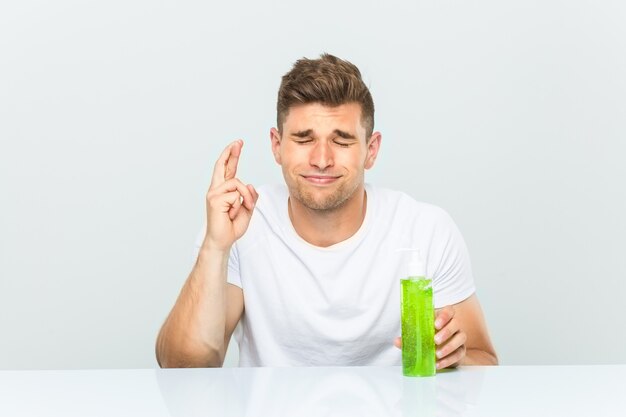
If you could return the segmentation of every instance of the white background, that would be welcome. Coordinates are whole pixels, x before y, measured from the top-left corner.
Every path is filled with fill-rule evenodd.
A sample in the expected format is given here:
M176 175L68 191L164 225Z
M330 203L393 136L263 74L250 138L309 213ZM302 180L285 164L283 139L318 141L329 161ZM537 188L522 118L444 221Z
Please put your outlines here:
M622 1L396 1L236 2L117 0L110 1L3 1L0 11L0 369L156 367L153 341L191 268L193 244L202 223L205 193L215 159L226 144L237 137L246 140L239 173L242 180L258 185L283 180L270 154L269 130L275 123L275 100L280 78L302 56L313 58L326 51L359 65L376 103L376 128L384 135L378 163L367 175L368 182L406 191L418 199L442 206L454 217L469 246L478 292L502 364L573 364L624 363L626 251L625 141L626 137L626 4Z

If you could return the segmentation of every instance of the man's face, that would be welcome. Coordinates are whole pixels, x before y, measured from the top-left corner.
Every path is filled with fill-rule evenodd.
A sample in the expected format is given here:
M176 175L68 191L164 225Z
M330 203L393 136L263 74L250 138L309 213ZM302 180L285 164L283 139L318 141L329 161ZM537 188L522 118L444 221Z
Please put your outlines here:
M277 163L281 165L284 177L292 198L312 210L333 210L339 208L355 195L356 191L362 191L364 182L364 170L372 167L379 149L381 134L377 132L366 138L366 131L361 122L361 106L356 103L348 103L333 108L317 103L312 103L291 107L282 127L282 136L277 129L271 129L272 149Z

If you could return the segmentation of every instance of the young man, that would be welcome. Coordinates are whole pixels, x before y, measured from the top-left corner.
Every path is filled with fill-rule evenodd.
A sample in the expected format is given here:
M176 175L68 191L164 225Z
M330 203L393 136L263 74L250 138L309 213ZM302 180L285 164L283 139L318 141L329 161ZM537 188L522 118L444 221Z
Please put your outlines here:
M199 246L196 263L158 337L156 352L161 367L221 366L233 331L239 323L238 334L241 366L354 365L400 365L400 287L401 269L400 248L419 247L428 277L433 279L436 316L437 369L466 364L498 364L475 291L467 250L458 229L443 209L415 201L405 194L364 184L364 171L374 165L380 147L381 134L374 131L374 104L356 66L326 53L316 60L300 59L283 78L278 94L277 127L270 130L271 147L276 161L282 168L286 186L252 187L235 177L243 144L241 139L230 144L218 158L206 199L207 223L205 238Z

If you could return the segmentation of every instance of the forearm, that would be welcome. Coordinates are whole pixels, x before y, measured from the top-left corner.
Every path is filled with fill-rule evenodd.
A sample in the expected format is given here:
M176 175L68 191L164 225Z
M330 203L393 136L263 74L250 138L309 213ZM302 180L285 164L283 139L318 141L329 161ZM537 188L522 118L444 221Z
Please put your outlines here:
M473 348L466 350L466 354L461 363L463 365L498 365L498 360L497 356L495 352L491 352L484 350Z
M168 317L162 327L157 340L156 353L159 364L163 367L213 367L222 365L225 349L224 343L226 320L226 280L228 256L228 251L225 252L203 248L200 252L196 263Z

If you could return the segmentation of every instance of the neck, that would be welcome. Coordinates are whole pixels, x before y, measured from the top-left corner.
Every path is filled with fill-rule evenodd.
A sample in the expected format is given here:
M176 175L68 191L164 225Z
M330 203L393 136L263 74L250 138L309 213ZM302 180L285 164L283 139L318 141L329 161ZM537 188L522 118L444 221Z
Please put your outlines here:
M289 198L289 217L298 235L310 244L321 247L327 247L348 239L356 233L362 224L366 213L367 197L363 186L360 186L351 197L339 207L329 210L315 210L308 208L292 197Z

